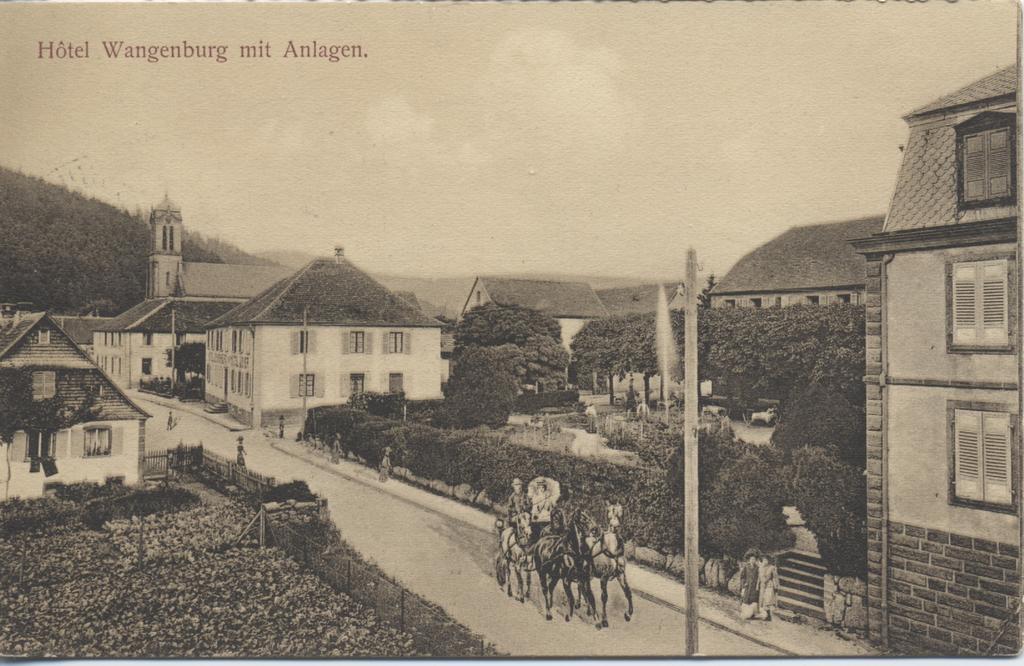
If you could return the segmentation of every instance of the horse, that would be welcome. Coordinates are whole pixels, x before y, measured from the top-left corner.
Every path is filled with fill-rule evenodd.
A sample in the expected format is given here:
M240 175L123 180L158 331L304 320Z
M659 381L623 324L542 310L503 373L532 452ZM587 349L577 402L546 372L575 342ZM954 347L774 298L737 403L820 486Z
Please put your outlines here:
M504 587L507 581L507 595L512 598L512 589L511 578L514 571L517 582L517 599L521 602L530 597L530 588L531 584L529 548L530 524L530 517L528 513L522 513L514 516L512 524L503 527L499 533L499 545L500 551L497 557L496 568L496 575L499 587ZM525 595L524 597L523 572L526 576Z
M576 565L568 546L566 535L553 533L549 531L541 536L530 548L529 553L534 568L538 574L544 599L546 620L552 620L551 608L553 604L553 594L558 582L562 581L567 600L568 610L564 621L569 622L573 616L574 604L570 583L570 576Z
M575 566L570 573L570 582L576 582L579 594L575 601L575 607L579 608L584 600L588 603L588 614L591 618L596 617L596 603L591 586L591 579L593 575L593 569L592 562L586 542L587 529L586 524L588 520L579 508L573 510L567 524L566 537L568 546L573 554Z
M627 601L628 607L624 615L625 621L630 621L634 611L632 595L626 575L624 547L621 538L615 530L609 529L602 532L591 518L581 513L580 517L589 523L591 537L586 549L590 560L592 575L600 579L602 608L601 619L596 628L608 627L606 604L608 597L608 581L613 578L619 582Z

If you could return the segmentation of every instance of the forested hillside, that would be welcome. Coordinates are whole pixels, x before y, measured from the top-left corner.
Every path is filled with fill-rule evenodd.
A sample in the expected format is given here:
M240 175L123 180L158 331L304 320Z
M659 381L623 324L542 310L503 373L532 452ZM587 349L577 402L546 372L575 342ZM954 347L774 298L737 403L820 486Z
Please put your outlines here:
M142 300L145 294L146 259L149 247L148 225L141 217L34 177L0 168L0 302L27 301L59 313L73 313L98 308L102 314L116 314ZM241 263L239 256L249 257L247 263L262 262L221 241L185 235L182 254L186 261L223 262L223 253L231 253L230 261Z

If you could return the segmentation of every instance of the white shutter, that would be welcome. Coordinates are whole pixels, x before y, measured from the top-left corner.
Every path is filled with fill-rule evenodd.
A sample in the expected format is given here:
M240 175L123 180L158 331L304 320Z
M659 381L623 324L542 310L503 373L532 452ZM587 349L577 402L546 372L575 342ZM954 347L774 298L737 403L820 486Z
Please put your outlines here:
M979 412L956 409L954 413L955 447L955 488L957 497L968 499L982 499L981 476L981 421Z
M389 331L384 331L381 336L382 340L382 353L386 354L390 354L389 337Z
M1008 332L1007 313L1008 307L1007 266L1005 261L1000 261L987 264L981 268L982 276L981 302L982 308L982 334L986 343L1008 343Z
M42 372L37 371L32 373L31 377L32 381L32 396L33 400L41 400L44 396L44 378Z
M300 376L296 374L290 376L290 384L289 391L290 397L295 398L300 397L299 392Z
M373 354L373 338L372 331L365 331L363 336L364 342L364 354Z
M294 331L290 333L291 345L291 354L295 355L300 353L300 331Z
M342 344L341 346L342 350L342 354L348 354L352 353L351 343L352 335L352 331L342 330L341 334L342 338Z
M1010 424L1008 414L995 412L984 412L982 417L983 425L983 445L984 499L989 502L1008 504L1012 502L1011 487Z
M325 396L325 388L324 375L315 374L313 375L314 381L314 397L321 398Z
M317 350L316 330L308 330L307 335L307 350L306 350L308 354L315 354Z
M952 280L953 280L953 343L973 343L977 341L977 324L978 320L977 311L977 266L972 264L954 265Z
M412 330L404 332L403 337L403 346L405 354L411 354L411 348Z

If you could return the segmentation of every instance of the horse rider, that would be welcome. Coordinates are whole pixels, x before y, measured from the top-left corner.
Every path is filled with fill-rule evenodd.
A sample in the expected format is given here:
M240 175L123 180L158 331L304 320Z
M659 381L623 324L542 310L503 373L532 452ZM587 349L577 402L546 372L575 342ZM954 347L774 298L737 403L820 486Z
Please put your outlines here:
M506 503L506 510L507 524L512 525L516 516L520 514L531 512L531 502L529 497L525 491L523 481L518 478L514 478L511 485L513 489Z
M531 530L532 542L536 542L548 527L550 526L552 518L552 512L556 506L548 488L545 480L541 479L537 484L537 489L536 498L531 507Z

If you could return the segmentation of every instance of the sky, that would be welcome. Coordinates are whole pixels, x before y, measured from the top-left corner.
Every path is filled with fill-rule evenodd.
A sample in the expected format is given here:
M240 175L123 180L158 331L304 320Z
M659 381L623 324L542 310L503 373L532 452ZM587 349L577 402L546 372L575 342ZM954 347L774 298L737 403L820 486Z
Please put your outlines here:
M908 132L902 115L1015 61L1016 12L1013 2L629 3L234 5L0 5L0 165L45 178L128 209L147 209L168 194L181 207L187 228L223 238L248 251L288 250L323 255L340 243L354 262L374 272L426 277L499 273L558 273L655 278L682 276L687 246L696 248L703 273L723 273L740 257L791 226L885 213ZM103 57L103 39L136 44L228 44L228 60L113 60ZM288 41L313 41L359 45L366 57L330 61L280 57ZM38 59L38 41L90 42L90 59ZM273 58L241 59L238 45L269 41Z

